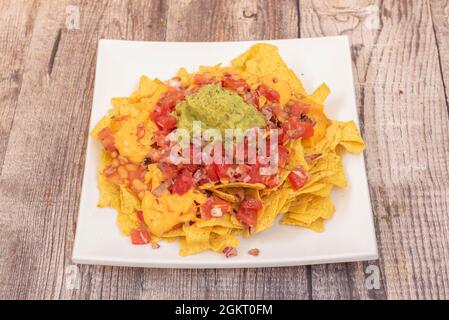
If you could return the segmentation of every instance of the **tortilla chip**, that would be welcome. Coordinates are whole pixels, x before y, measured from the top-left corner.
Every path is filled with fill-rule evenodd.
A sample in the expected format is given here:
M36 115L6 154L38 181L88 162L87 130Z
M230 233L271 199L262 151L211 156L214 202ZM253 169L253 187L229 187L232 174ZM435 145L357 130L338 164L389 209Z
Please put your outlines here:
M100 158L100 163L97 178L98 176L99 200L97 206L100 207L109 207L117 209L120 207L120 187L115 184L105 177L102 173L105 167L111 163L111 158L108 153L103 149Z
M213 217L207 220L202 219L196 222L195 224L196 226L201 228L208 227L213 227L217 226L229 228L239 228L232 222L230 214L226 214L221 217Z
M102 130L107 127L110 127L111 123L111 120L109 116L104 116L97 124L90 134L94 137L97 137L98 133Z
M218 184L213 186L212 189L232 188L245 188L259 190L265 189L266 187L264 184L260 183L253 183L235 182L229 182L231 183L222 184Z
M213 194L222 199L229 202L234 203L238 203L239 201L237 197L233 195L217 189L212 189Z
M120 208L121 212L128 214L135 214L136 211L140 210L140 200L124 186L120 186L120 201L121 205Z
M273 45L260 43L253 46L243 54L232 60L231 64L235 67L241 69L244 76L251 85L251 82L262 82L261 80L267 77L276 78L276 79L288 84L293 94L297 96L305 96L306 94L301 82L291 69L289 69L279 54L277 47Z
M210 236L209 243L210 241L210 248L215 251L217 252L221 252L226 247L237 247L239 243L239 239L234 235L236 234L230 233L221 235L213 232Z
M309 97L308 95L308 99L310 99L314 101L318 104L320 104L322 105L330 93L330 90L328 86L324 83L323 82Z
M309 225L315 221L319 218L328 219L332 216L335 211L335 208L330 198L328 197L318 197L316 196L310 200L312 201L307 202L306 205L302 204L298 206L291 206L289 210L286 214L287 217Z
M143 75L140 79L138 92L141 98L142 97L149 97L153 95L157 90L162 83L158 80L152 80L149 78Z
M365 145L363 140L358 129L353 121L349 121L347 122L338 122L341 129L341 139L339 143L341 146L345 148L347 152L354 153L360 153L365 149Z
M185 233L185 237L180 240L180 255L183 256L191 255L209 249L211 246L209 240L212 229L211 227L205 228L201 228L194 224L189 226L184 224L183 229Z
M138 220L136 215L132 214L126 213L119 211L118 215L117 220L120 230L124 235L129 236L134 228L136 228L140 226L140 222Z
M284 197L283 196L284 191L280 190L276 190L271 193L265 197L262 198L263 205L258 214L257 222L255 228L255 232L257 233L267 229L272 226L276 218L280 213L278 210L285 204L285 200L280 206L280 203Z
M292 225L308 228L314 231L319 232L323 232L324 230L324 220L320 218L310 224L306 224L296 220L287 217L283 217L280 222L281 224Z

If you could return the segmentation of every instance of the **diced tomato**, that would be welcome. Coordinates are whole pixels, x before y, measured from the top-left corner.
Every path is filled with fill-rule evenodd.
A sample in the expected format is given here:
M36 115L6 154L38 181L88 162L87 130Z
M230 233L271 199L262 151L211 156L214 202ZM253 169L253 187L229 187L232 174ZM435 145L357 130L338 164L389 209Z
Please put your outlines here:
M298 190L302 188L307 182L308 180L308 176L304 169L302 167L298 167L298 168L291 172L288 176L288 178L292 187L294 190Z
M132 244L139 245L148 244L150 241L150 236L146 228L144 227L140 227L133 229L131 232L131 238Z
M301 126L302 125L304 129L304 134L303 132L302 138L309 138L314 135L314 128L312 123L307 121L303 122L301 122Z
M176 127L177 121L177 120L174 116L170 115L162 115L160 116L155 119L156 123L161 130L165 132L169 132Z
M219 180L218 173L217 175L217 170L216 166L218 166L214 163L210 164L212 165L206 166L206 172L207 176L210 181L215 182Z
M166 132L158 131L156 132L155 132L153 137L152 138L152 142L156 144L159 148L165 148L169 145L169 141L167 138L167 134Z
M193 183L192 173L186 169L183 169L181 173L176 177L172 186L171 187L171 192L180 195L182 195L189 191L190 189L194 187L194 181Z
M250 164L250 169L249 174L250 178L249 183L262 183L262 178L260 174L260 164L252 164L251 166Z
M262 203L260 200L256 199L246 199L241 203L240 208L246 209L249 210L258 210L262 207Z
M176 106L177 102L185 99L185 95L183 91L177 90L170 90L162 94L158 101L158 104L163 108L169 109L171 112Z
M266 177L263 182L267 187L269 189L277 187L279 184L278 176L276 175L272 175L270 176L266 176Z
M247 92L244 96L244 100L248 103L253 105L257 107L258 108L260 107L259 96L257 93L258 92Z
M150 115L150 117L154 122L158 123L158 120L163 116L167 116L175 109L177 102L186 99L183 91L173 89L163 93L156 104L154 109ZM162 125L158 124L159 128Z
M291 114L295 116L300 116L308 112L310 108L310 106L304 103L297 101L290 101L288 104L290 114Z
M247 210L239 209L236 215L236 217L241 223L250 227L254 227L256 223L257 219L257 211L253 210Z
M142 224L145 224L143 213L141 210L139 210L136 212L137 218Z
M278 145L278 167L280 168L284 168L287 163L288 159L289 152L287 148L281 145Z
M233 166L234 165L228 164L215 164L214 162L213 166L214 165L218 178L224 178L229 177L230 168L231 170Z
M156 120L163 115L166 115L170 113L171 111L171 109L169 105L168 104L164 105L156 104L156 105L150 115L150 117L154 122L158 121Z
M176 166L174 164L166 162L160 162L158 165L158 167L162 172L166 180L173 179L178 175L178 170Z
M313 124L313 135L306 139L303 139L302 142L303 146L308 147L314 146L318 143L325 137L327 128L330 124L329 120L326 116L323 111L316 107L311 109L307 112L306 116Z
M248 90L249 88L245 80L241 79L235 79L230 76L224 76L221 81L221 83L223 87L237 92L242 93Z
M312 136L313 134L313 125L311 122L298 120L297 117L293 116L295 117L290 117L287 122L283 123L281 127L285 132L288 138L294 139L301 138L308 138Z
M245 199L241 204L238 211L237 212L236 217L241 223L250 227L254 227L257 221L258 211L262 206L262 204L260 200L254 199Z
M280 97L279 93L275 90L271 88L264 84L263 84L258 87L257 92L261 95L265 96L267 99L268 100L272 102L279 102L280 98Z
M219 208L223 214L229 211L230 209L230 204L226 201L219 198L215 196L210 196L207 201L201 205L201 209L202 217L207 220L211 218L213 216L213 212L214 208Z
M108 127L107 127L105 128L104 128L99 132L97 136L100 140L105 149L109 152L113 152L118 150L116 148L115 145L115 138L114 138L112 130Z
M272 111L276 118L279 122L284 122L287 120L288 116L287 112L285 112L281 106L277 104L272 107Z
M193 82L198 85L204 85L214 83L216 82L216 79L212 77L206 77L206 75L202 74L195 74L193 78Z

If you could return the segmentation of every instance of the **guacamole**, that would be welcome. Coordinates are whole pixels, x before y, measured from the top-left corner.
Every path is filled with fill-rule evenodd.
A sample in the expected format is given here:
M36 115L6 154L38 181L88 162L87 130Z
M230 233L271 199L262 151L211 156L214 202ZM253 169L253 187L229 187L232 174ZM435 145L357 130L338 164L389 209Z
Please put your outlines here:
M202 129L208 129L212 128L220 130L223 133L225 129L242 129L243 131L254 127L264 127L266 124L264 115L257 110L254 106L247 103L236 93L222 88L219 84L213 84L202 87L198 92L187 97L186 100L178 104L177 108L177 112L179 116L177 127L186 129L192 132L192 125L193 121L201 121L201 125Z

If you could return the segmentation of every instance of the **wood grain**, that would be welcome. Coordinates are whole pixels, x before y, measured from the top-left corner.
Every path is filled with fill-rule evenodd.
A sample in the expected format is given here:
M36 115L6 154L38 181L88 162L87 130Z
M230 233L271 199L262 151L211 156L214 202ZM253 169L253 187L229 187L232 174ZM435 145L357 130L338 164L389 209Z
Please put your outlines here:
M441 70L443 84L445 91L446 106L449 113L449 1L445 0L438 0L436 1L431 1L430 6L433 24L433 28L435 35L437 48L439 56L440 72Z
M445 298L449 295L448 286L448 211L449 190L448 185L448 151L449 139L447 110L437 50L428 3L420 1L385 1L381 3L359 2L357 8L351 1L323 2L301 1L301 10L310 13L301 18L301 36L316 36L346 34L351 37L353 53L354 71L364 137L367 143L366 161L381 257L379 263L383 277L383 296L390 298ZM373 18L365 9L370 5L377 5L380 20L378 25L370 23ZM319 266L321 270L334 282L335 270L327 271L328 266ZM347 273L348 279L358 279L358 271ZM342 286L335 286L335 296L339 297ZM323 296L330 295L327 290Z
M0 117L0 298L71 299L374 299L397 298L449 298L449 131L448 108L449 58L447 1L258 1L254 0L222 1L171 0L167 1L9 1L0 2L0 65L2 72L0 87L1 100ZM91 266L79 266L80 284L79 289L68 289L70 259L75 231L92 96L97 42L99 38L174 41L213 41L288 38L332 35L345 34L351 37L355 80L362 131L368 147L365 154L381 259L371 262L284 268L213 270L173 270ZM79 6L81 19L80 30L68 30L64 25L67 5ZM369 290L365 287L366 267L378 265L381 273L381 289Z

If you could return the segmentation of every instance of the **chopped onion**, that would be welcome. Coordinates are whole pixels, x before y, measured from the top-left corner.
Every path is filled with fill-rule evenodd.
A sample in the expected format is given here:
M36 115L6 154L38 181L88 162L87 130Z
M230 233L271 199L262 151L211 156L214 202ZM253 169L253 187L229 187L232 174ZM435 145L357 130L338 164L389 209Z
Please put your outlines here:
M237 251L235 247L232 247L228 246L223 249L223 252L226 258L232 257L233 256L237 256Z
M164 191L168 189L168 187L170 187L173 182L171 179L169 180L167 180L159 185L156 189L152 191L152 194L157 197L161 196Z
M181 88L182 84L182 83L179 79L175 78L174 78L167 80L167 85L169 85L171 87L177 88L177 89Z
M214 217L222 217L223 215L222 209L220 207L216 207L211 210L211 215Z

